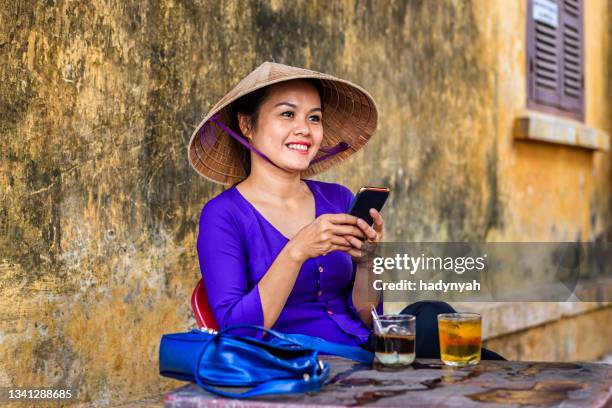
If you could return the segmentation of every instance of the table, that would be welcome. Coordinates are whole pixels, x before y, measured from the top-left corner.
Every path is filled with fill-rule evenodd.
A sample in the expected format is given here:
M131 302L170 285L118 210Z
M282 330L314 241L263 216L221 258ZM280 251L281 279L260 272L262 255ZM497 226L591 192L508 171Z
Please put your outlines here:
M584 407L612 407L612 365L589 363L482 361L479 365L461 368L446 367L439 360L417 359L411 367L400 369L363 365L338 357L324 357L330 364L330 378L322 390L312 394L269 396L246 400L227 399L207 393L192 383L168 393L164 398L165 406L171 408L222 407L343 406L452 407L511 407L542 406Z

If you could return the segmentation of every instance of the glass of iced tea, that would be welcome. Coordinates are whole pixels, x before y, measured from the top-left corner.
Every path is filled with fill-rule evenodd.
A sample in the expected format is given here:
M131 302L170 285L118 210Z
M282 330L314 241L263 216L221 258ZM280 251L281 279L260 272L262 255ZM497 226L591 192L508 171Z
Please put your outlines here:
M441 359L446 365L453 366L477 365L481 357L481 348L482 344L481 335L481 315L476 313L461 312L461 313L438 314L438 320L439 336Z
M382 364L386 366L402 366L409 365L415 360L415 316L407 314L384 314L379 316L379 324L374 323L375 347L375 358Z

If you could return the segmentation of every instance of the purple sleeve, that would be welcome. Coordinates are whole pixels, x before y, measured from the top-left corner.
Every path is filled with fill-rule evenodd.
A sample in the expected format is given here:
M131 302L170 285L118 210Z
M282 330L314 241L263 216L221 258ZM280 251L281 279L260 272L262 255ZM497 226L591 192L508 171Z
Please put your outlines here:
M357 267L355 262L353 259L352 263L353 269L350 287L350 290L348 291L347 302L349 310L357 317L359 318L359 315L353 303L352 298L352 290L354 282ZM348 211L350 204L354 197L354 194L347 188L341 185L341 191L343 198L345 211L349 212ZM378 314L383 314L383 297L381 292L381 297L376 309Z
M231 207L221 201L213 199L204 208L201 214L197 246L200 267L207 294L210 307L217 324L222 328L236 324L251 324L263 326L264 321L261 301L257 285L249 287L247 279L247 259L246 248L242 240L239 226L231 213ZM261 331L242 329L234 333L262 338Z

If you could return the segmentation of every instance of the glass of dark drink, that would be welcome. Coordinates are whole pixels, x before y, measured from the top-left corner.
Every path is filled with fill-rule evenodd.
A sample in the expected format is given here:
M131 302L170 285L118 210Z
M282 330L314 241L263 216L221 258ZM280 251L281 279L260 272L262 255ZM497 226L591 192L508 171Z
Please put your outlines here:
M385 366L404 366L409 365L415 360L415 316L406 314L385 314L378 317L379 324L374 323L375 347L375 356L378 362Z

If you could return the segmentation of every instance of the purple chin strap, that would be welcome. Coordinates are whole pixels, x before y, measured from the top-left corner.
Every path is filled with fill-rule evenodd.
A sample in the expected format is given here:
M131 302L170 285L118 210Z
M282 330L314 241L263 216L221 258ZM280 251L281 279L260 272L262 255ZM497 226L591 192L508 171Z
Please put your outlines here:
M217 114L212 116L209 120L217 125L234 139L245 147L276 167L282 170L286 170L277 165L243 138L237 134L222 122L218 118L220 114ZM351 146L346 142L342 141L334 146L328 147L321 147L318 149L324 153L324 154L312 160L309 165L311 165L330 158L348 149Z

